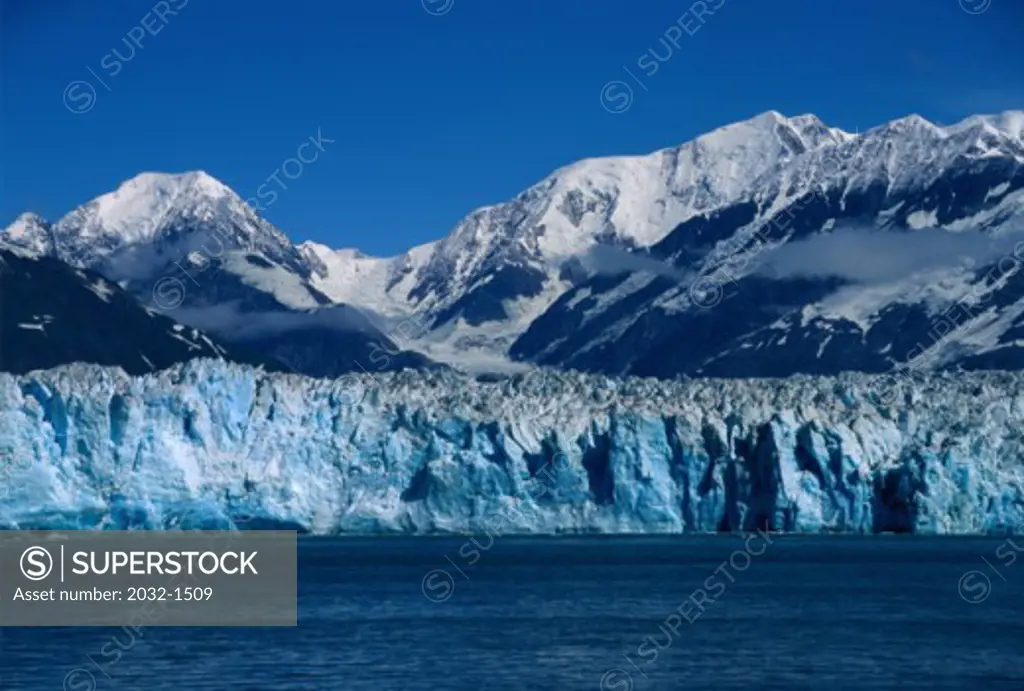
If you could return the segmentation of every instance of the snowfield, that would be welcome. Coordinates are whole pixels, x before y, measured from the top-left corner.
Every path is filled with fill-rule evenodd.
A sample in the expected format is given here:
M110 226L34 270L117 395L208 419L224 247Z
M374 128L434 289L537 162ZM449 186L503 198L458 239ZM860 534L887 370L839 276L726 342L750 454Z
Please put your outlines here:
M315 533L556 532L671 533L769 528L787 532L1021 533L1024 520L1024 373L935 374L904 381L861 375L820 378L658 381L539 371L507 382L485 383L450 372L405 372L318 380L201 359L138 378L115 369L77 364L21 376L0 376L0 527L28 529L284 527Z

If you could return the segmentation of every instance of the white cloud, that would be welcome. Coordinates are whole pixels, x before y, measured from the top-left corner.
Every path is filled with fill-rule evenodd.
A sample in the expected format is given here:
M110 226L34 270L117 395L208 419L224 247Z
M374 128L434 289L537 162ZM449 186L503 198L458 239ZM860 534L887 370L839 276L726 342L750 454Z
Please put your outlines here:
M804 277L838 277L859 283L876 284L897 280L920 271L947 267L984 265L1012 252L1017 237L992 238L977 232L956 233L932 228L901 232L851 227L791 242L761 256L756 269L758 273L775 278Z

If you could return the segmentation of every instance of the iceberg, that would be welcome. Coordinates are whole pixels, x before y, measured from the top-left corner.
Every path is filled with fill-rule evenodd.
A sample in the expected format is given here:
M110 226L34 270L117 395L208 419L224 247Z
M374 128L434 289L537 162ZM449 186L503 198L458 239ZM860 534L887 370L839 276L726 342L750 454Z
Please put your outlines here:
M368 373L321 380L213 360L194 360L157 373L130 377L120 369L78 364L21 375L0 374L0 527L11 529L294 529L311 534L436 533L666 533L769 530L802 533L917 532L935 534L1018 533L1024 524L1024 372L913 374L901 380L860 374L768 380L706 379L667 381L539 370L504 381L482 381L450 371Z

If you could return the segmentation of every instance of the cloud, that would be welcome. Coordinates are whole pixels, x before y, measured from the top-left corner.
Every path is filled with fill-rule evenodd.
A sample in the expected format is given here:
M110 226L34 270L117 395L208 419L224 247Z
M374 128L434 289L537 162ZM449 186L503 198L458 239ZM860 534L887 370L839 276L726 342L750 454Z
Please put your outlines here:
M953 232L938 228L925 228L914 230L880 230L874 227L844 226L833 231L790 242L762 252L751 260L751 273L778 279L793 278L840 278L859 284L882 284L900 280L926 270L961 267L969 268L989 265L1024 248L1020 241L1022 228L994 237L976 231ZM677 267L666 261L644 254L606 245L596 245L574 259L588 274L611 275L636 272L650 273L682 283L693 281L698 274Z
M595 245L578 259L583 267L590 273L606 275L612 275L627 272L648 272L664 277L680 281L686 280L689 274L676 268L669 263L643 254L635 253L622 249L605 245Z
M897 280L920 271L948 267L985 265L1013 251L1015 238L993 238L977 232L955 233L939 229L922 229L914 231L900 232L850 227L788 243L759 257L755 272L774 278L807 277L838 277L859 283L878 284Z
M238 300L207 307L179 307L170 314L178 321L187 325L229 340L245 341L263 338L289 332L311 329L324 329L346 332L356 331L374 335L378 333L364 314L351 307L342 305L299 312L271 311L255 312L244 312L240 310Z

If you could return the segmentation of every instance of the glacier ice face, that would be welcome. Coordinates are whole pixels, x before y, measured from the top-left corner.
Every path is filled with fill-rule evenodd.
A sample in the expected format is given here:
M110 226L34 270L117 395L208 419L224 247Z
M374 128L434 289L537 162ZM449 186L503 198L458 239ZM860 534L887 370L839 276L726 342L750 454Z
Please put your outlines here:
M1024 530L1024 372L919 376L889 392L878 377L657 381L538 371L521 380L485 383L448 372L405 372L318 380L200 359L154 374L131 378L120 370L80 364L18 376L0 374L0 526L21 529L289 527L314 533L443 532L669 532L771 529L791 531L970 533Z

